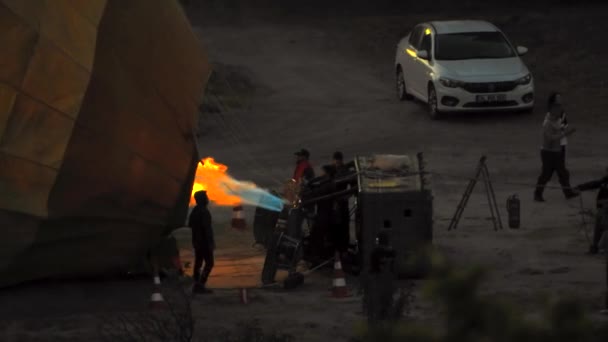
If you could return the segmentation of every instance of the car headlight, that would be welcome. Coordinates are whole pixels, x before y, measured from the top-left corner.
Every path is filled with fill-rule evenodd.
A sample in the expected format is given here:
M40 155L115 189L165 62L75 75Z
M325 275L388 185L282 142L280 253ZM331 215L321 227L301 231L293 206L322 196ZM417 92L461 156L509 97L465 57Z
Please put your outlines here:
M532 80L532 76L531 74L527 74L527 75L516 80L515 83L518 85L525 85L529 84Z
M462 87L464 84L464 82L454 80L446 78L440 78L439 81L443 86L450 88L455 88Z

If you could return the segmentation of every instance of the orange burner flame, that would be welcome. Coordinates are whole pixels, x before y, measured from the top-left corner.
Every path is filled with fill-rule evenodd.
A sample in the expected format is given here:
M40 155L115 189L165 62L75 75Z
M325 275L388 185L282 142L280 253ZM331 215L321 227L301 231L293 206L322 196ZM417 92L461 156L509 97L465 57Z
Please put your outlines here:
M239 197L229 193L229 189L224 185L230 183L231 177L227 174L228 166L215 162L213 158L208 157L200 161L197 168L190 201L190 205L195 205L196 203L193 196L195 192L203 190L207 191L207 194L210 201L218 205L229 206L233 206L241 204L241 200Z

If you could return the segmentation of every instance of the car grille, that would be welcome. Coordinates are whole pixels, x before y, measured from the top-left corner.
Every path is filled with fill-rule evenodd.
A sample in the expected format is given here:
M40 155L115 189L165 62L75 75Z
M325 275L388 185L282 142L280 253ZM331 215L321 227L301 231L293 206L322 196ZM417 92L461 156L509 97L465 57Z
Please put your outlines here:
M490 93L505 92L512 91L518 85L512 81L507 81L505 82L498 82L476 83L465 83L462 88L471 93Z

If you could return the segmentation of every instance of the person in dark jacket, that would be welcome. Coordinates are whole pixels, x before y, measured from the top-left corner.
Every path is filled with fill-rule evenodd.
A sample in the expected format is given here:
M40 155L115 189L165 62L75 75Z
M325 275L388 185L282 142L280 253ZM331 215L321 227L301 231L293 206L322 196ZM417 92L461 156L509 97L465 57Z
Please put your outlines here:
M211 293L212 291L206 288L206 282L214 266L214 254L215 244L214 235L212 227L212 217L207 207L209 202L206 191L199 191L194 194L196 204L191 213L189 219L189 226L192 230L192 241L195 252L195 257L194 272L193 276L195 281L194 292L199 293ZM201 273L201 271L204 260L204 267Z
M595 190L599 189L596 202L597 213L592 244L589 250L589 254L597 254L599 251L599 244L602 238L602 235L608 230L608 167L606 170L606 174L603 178L578 185L576 188L581 191Z
M346 165L344 163L344 157L342 152L338 151L335 151L333 155L333 164L336 169L336 174L337 176L342 173L344 173L347 169Z
M571 189L569 175L562 160L562 150L560 140L575 131L571 129L563 131L561 126L560 119L562 113L561 109L554 107L547 115L543 124L543 142L541 150L542 171L537 181L537 186L534 195L534 200L538 202L544 202L543 192L546 184L551 178L554 172L558 173L559 180L566 198L570 199L578 196L578 192Z
M336 220L335 199L324 199L316 202L316 214L310 235L311 252L313 253L313 258L317 259L313 264L323 261L329 256L333 255L333 251L328 251L326 247L326 243L333 238L332 234L333 226ZM334 181L335 173L335 168L329 164L322 167L323 175L315 180L316 187L308 193L309 198L317 198L334 193L336 189Z

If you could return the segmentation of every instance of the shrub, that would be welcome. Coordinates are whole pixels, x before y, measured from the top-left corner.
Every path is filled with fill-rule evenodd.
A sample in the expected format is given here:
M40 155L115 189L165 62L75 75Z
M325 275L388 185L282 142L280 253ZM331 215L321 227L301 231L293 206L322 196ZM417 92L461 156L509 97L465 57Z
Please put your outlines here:
M413 322L388 323L370 326L355 340L360 341L415 341L419 342L442 341L450 342L470 341L499 342L506 341L565 342L608 341L608 324L595 324L589 319L580 303L573 299L563 299L553 303L547 303L540 321L527 319L522 311L505 302L480 295L479 289L484 279L485 273L483 269L476 267L460 270L449 265L436 253L433 257L433 274L426 284L424 293L443 309L444 320L443 331L439 332L433 329L420 326Z

